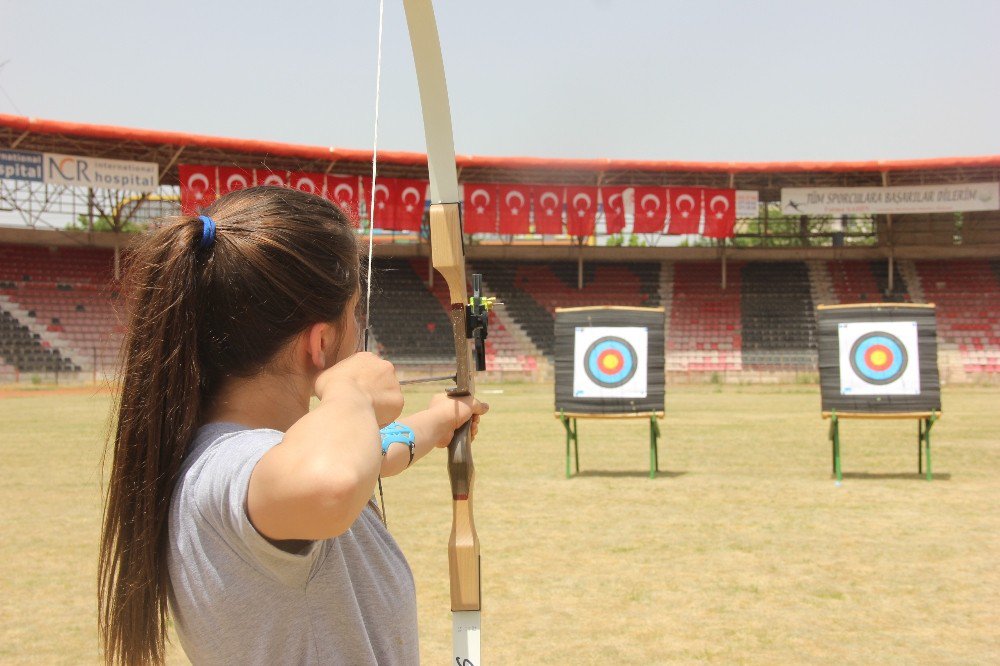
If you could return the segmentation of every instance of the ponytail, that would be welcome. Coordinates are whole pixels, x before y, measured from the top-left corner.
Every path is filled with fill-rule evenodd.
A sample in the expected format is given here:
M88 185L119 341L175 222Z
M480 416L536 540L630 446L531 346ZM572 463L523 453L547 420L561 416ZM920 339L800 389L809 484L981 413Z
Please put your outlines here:
M183 462L214 390L224 378L258 372L289 339L315 322L340 320L357 288L359 265L356 240L348 220L335 206L317 197L282 188L260 187L234 193L217 201L210 209L211 241L206 217L171 219L148 234L129 258L125 293L129 319L122 347L120 392L114 405L117 413L98 567L98 611L100 636L107 664L164 663L167 630L169 577L166 562L170 502Z
M129 310L132 314L123 343L120 392L116 406L118 415L99 564L99 618L102 641L112 664L116 655L122 664L163 663L167 623L167 572L161 557L166 545L169 497L199 420L202 369L198 358L199 286L197 256L211 249L198 251L200 226L187 221L155 231L147 246L133 258ZM160 446L166 436L175 442L175 446Z

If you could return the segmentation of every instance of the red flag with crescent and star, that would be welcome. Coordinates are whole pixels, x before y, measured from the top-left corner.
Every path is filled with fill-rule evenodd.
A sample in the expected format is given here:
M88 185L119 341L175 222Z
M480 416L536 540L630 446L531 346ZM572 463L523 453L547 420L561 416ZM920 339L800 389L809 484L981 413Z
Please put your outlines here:
M605 187L600 188L605 219L605 225L606 233L611 234L621 233L625 226L626 221L625 214L624 192L629 188L625 186Z
M668 229L668 234L678 235L683 234L699 234L702 203L702 188L669 188L670 213Z
M289 187L289 171L279 171L267 169L255 169L256 184L262 186L266 185L268 186Z
M667 214L667 190L662 187L636 187L634 199L634 216L633 233L662 233Z
M543 234L557 235L563 233L563 221L564 187L552 185L539 185L534 187L534 203L533 208L534 212L535 234Z
M301 172L293 171L288 174L289 187L310 194L322 197L324 196L324 175L317 173Z
M736 217L735 191L728 189L704 189L705 222L702 236L710 238L730 238L734 236L734 232Z
M567 187L565 196L567 204L567 233L572 236L583 237L594 235L597 209L598 187Z
M218 167L218 193L220 197L234 191L255 186L255 177L254 170L235 167Z
M359 226L360 213L359 200L360 196L358 176L349 176L327 175L325 179L325 187L324 194L325 198L337 205L349 218L355 227Z
M217 168L213 166L191 165L182 164L177 166L180 185L181 206L184 215L197 215L205 208L215 201L217 197Z
M422 223L427 182L422 180L394 178L379 178L375 184L375 210L370 212L375 228L384 230L407 231L419 231ZM371 193L371 178L362 178L366 195L366 200L370 201Z
M477 233L486 233L493 234L497 233L497 185L488 183L463 183L464 194L463 223L463 232L468 234Z
M497 192L499 211L499 224L498 229L500 234L526 234L530 232L529 223L529 217L532 189L531 185L513 184L498 185Z

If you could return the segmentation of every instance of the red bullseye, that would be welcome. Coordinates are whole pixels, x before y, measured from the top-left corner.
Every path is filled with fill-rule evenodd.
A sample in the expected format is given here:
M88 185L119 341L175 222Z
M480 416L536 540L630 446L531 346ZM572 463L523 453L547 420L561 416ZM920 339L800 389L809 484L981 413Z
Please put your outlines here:
M616 373L620 369L624 363L624 359L620 351L613 349L609 349L600 353L598 357L598 365L602 371L612 374Z
M865 353L864 357L866 365L870 368L876 371L882 371L890 367L894 359L891 351L885 345L875 344L870 347Z

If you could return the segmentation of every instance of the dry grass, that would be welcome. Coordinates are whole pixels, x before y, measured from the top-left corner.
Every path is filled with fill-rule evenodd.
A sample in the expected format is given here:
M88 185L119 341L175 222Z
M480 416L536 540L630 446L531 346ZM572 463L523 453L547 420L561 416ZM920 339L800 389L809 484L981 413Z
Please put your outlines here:
M1000 415L1000 389L949 389L944 396L945 418L934 427L934 482L917 478L914 422L843 422L845 482L839 489L831 480L828 442L815 387L681 387L670 390L659 479L649 480L646 424L581 420L581 477L565 480L563 427L551 415L551 386L506 385L503 395L485 395L495 406L477 444L476 518L483 546L484 658L487 664L732 663L996 663L1000 658ZM95 627L94 576L100 505L99 464L108 398L107 394L0 394L4 474L1 481L3 586L0 592L0 663L95 663L98 658ZM389 525L410 559L418 584L423 662L449 663L450 647L446 549L451 503L441 454L386 485ZM409 401L419 408L428 393L415 390ZM183 655L174 647L170 661L183 664Z

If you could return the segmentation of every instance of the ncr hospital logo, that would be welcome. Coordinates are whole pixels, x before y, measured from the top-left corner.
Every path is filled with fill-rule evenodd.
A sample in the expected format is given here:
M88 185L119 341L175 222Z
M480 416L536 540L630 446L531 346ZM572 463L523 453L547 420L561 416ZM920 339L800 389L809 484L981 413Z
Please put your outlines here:
M91 184L89 173L90 164L87 160L70 156L46 155L46 174L48 182L60 182L82 184Z

